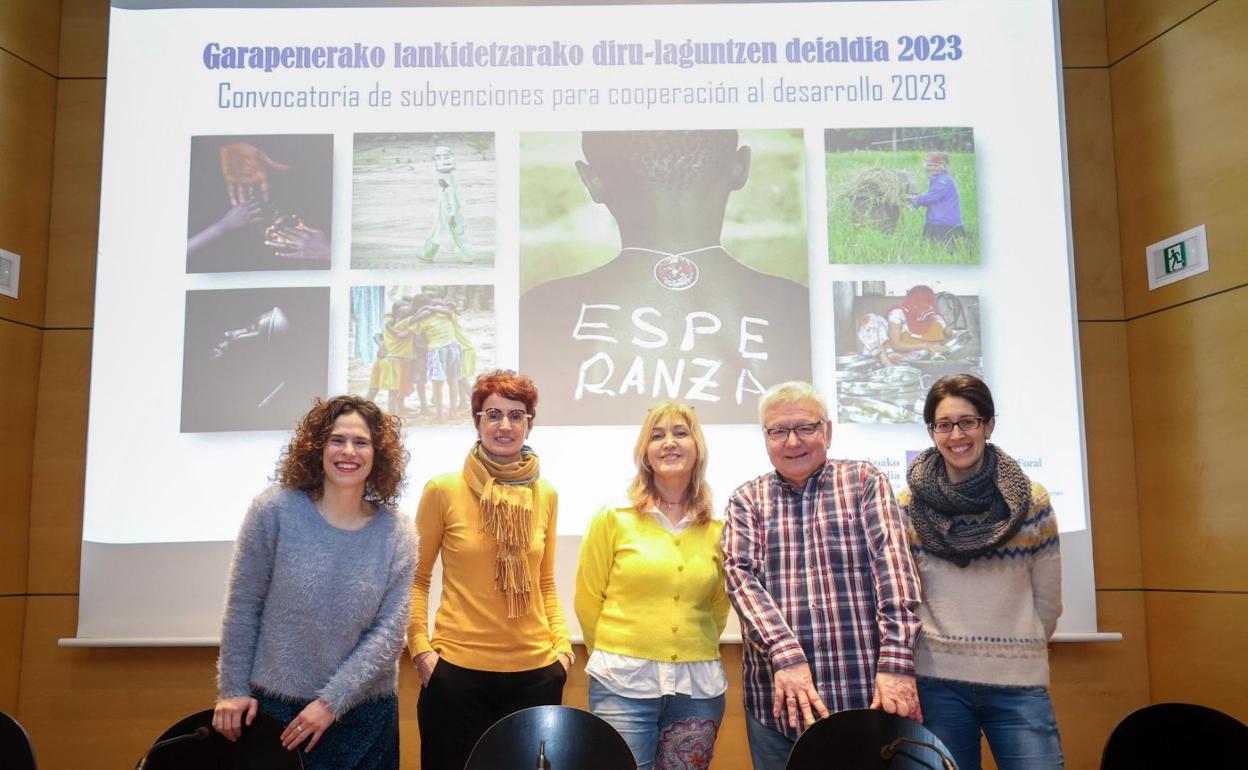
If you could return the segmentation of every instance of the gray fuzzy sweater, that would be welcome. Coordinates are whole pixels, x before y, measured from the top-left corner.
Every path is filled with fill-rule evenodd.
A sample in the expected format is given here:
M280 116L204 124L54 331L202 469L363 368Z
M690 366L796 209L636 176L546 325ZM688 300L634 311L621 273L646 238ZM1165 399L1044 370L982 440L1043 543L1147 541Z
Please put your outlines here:
M324 699L340 716L361 701L397 691L397 663L404 643L415 559L414 540L409 522L389 509L379 508L372 521L357 531L342 530L327 524L304 492L274 486L257 497L248 511L237 540L231 569L218 666L218 685L220 698L253 695L258 691L295 700Z

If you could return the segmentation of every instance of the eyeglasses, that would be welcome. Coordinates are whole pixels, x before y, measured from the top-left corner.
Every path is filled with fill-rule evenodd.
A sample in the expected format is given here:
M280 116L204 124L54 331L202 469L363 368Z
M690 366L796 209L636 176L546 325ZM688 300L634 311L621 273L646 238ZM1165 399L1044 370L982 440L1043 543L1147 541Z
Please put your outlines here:
M505 412L495 408L491 408L476 413L477 416L485 418L486 423L495 424L501 423L505 416L510 424L514 424L522 422L533 416L522 410L516 409Z
M943 420L929 423L928 427L934 433L942 434L951 433L956 425L963 433L969 433L979 429L988 418L984 417L963 417L956 421Z
M782 443L787 441L791 433L794 433L801 439L809 438L814 436L824 422L824 418L815 422L789 427L773 427L764 429L768 441L775 443Z

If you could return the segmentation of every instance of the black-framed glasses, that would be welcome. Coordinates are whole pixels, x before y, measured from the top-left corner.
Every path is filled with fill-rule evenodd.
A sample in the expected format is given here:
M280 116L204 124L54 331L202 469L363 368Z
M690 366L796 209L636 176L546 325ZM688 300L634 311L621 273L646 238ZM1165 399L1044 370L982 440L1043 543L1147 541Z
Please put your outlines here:
M484 418L487 423L494 424L501 423L505 416L510 424L514 424L522 422L532 416L528 413L519 409L515 409L505 412L495 408L490 408L476 413L477 416Z
M782 443L787 441L791 433L795 433L800 439L805 439L814 436L825 421L823 418L815 422L789 427L779 427L763 428L768 441L775 443Z
M955 421L945 420L940 420L928 424L929 429L934 433L942 434L951 433L956 425L963 433L968 433L980 429L985 421L990 418L975 416L966 416Z

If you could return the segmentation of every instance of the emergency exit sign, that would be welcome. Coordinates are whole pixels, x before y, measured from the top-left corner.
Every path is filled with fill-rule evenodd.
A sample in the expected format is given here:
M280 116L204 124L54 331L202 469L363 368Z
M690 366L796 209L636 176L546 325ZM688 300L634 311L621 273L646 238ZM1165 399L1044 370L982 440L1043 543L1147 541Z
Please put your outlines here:
M1201 225L1192 229L1153 244L1146 248L1146 258L1150 291L1209 270L1207 242L1205 226Z

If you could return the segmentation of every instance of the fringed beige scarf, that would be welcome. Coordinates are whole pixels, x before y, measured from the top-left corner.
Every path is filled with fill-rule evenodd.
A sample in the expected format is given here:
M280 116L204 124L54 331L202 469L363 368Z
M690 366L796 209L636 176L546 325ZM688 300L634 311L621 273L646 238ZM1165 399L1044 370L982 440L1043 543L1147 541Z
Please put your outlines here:
M531 597L531 584L527 554L532 541L534 488L539 475L539 459L531 449L524 447L518 460L505 464L497 463L486 454L478 442L469 453L464 464L464 477L473 493L478 497L482 531L488 533L496 542L495 588L507 598L509 618L521 617L529 612Z

